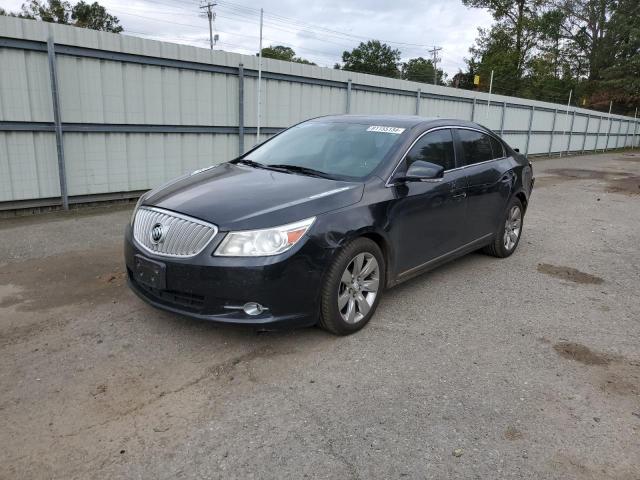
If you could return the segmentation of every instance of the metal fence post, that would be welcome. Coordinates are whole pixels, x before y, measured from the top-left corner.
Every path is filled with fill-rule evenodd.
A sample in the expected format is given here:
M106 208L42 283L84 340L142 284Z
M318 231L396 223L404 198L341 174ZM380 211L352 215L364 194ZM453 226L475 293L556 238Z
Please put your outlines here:
M573 113L570 127L568 141L566 151L566 155L568 156L570 150L570 146L572 137L575 119L576 113L574 109Z
M627 147L628 139L630 128L630 121L628 120L626 121L627 125L627 129L625 135L624 143L623 144L623 148L625 148Z
M239 123L238 138L238 143L239 155L242 155L244 152L244 70L243 65L244 64L240 63L238 69L238 94L239 104L238 106L239 110L238 119Z
M50 76L52 99L55 130L60 190L63 210L69 210L65 161L64 154L63 135L60 114L60 109L55 52L55 46L53 37L47 38L47 51Z
M586 144L586 141L588 134L589 125L591 116L588 113L587 118L586 126L585 128L581 153L584 153Z
M473 99L471 115L471 120L473 123L474 119L476 106L476 98L474 97Z
M533 122L534 115L535 111L535 106L532 106L531 108L529 122L527 137L525 153L525 156L527 156L529 152L530 140Z
M500 136L503 137L504 135L504 125L505 121L506 109L507 103L505 102L507 101L503 102L501 118L500 129Z
M597 152L597 148L599 140L601 130L602 116L599 117L598 127L596 135L596 139L594 147L594 152Z
M635 147L635 141L638 124L638 123L636 120L634 123L634 131L632 139L632 149L636 148Z
M603 150L605 153L608 148L608 144L611 131L612 124L612 120L613 121L611 117L609 117L609 124L607 133L606 138L605 146Z
M420 108L421 94L421 90L419 87L417 90L416 102L415 113L416 115L420 115Z
M548 156L550 156L552 151L553 141L556 124L558 109L556 108L554 112L554 114L551 131L548 152Z
M351 111L351 102L352 84L352 80L348 78L347 85L347 89L346 108L346 112L348 115Z

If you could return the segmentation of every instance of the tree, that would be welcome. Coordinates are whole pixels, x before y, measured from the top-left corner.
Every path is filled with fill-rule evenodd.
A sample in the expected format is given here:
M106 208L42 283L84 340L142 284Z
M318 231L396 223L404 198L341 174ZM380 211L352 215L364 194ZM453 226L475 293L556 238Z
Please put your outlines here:
M89 4L81 1L72 6L70 3L64 0L30 0L29 2L22 5L22 10L17 16L24 18L39 20L47 22L65 24L77 26L83 28L119 33L123 31L123 27L119 25L119 19L111 14L108 14L105 8L96 2Z
M617 3L615 0L556 0L556 5L564 14L564 20L561 24L562 36L577 46L577 51L582 52L588 61L588 79L592 81L599 78L608 53L605 47L605 37L608 20Z
M317 65L312 62L305 59L301 58L295 56L295 52L292 48L284 46L279 45L267 47L262 49L262 56L265 58L269 58L292 62L313 65Z
M398 65L400 61L400 51L380 42L377 40L371 40L366 43L362 42L350 52L344 51L342 57L343 64L342 69L344 70L396 78L400 76Z
M489 9L497 23L491 30L497 30L513 39L508 45L510 52L509 58L515 71L515 76L518 80L522 76L528 56L535 45L538 35L539 17L543 12L543 7L549 2L545 0L463 0L464 5L472 7ZM503 40L503 47L507 46Z
M115 16L108 14L105 8L96 2L89 4L81 1L72 8L71 17L74 21L74 25L78 27L111 32L114 33L119 33L123 31L123 27L119 25L119 20Z
M607 108L608 100L614 102L628 112L633 111L635 106L640 105L640 4L635 0L619 0L616 10L612 14L607 26L607 31L603 39L603 49L610 53L600 65L601 81L595 85L591 103L595 105L596 95L604 96L605 104L600 104L601 109Z
M474 74L480 76L480 88L487 91L492 70L494 74L494 88L508 94L517 94L523 74L523 67L519 70L517 66L522 62L521 55L515 47L513 37L503 24L498 23L489 29L479 29L479 36L475 45L470 50L472 57L466 60L470 71L473 70Z
M434 77L434 67L432 61L419 56L418 58L413 58L402 64L401 69L401 78L412 81L427 83L433 83ZM437 69L437 84L444 85L443 80L446 75L441 69Z

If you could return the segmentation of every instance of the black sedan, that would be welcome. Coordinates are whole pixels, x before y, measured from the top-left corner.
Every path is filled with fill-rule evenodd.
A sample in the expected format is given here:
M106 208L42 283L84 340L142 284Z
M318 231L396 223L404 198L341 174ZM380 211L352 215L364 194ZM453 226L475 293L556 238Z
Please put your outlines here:
M507 257L515 251L522 234L523 220L533 185L532 167L528 160L487 129L472 122L408 116L345 116L320 117L291 127L234 160L191 173L141 196L126 232L125 253L129 284L136 294L158 308L215 322L269 326L305 326L317 324L336 334L349 334L361 328L371 319L385 289L479 248L496 257Z

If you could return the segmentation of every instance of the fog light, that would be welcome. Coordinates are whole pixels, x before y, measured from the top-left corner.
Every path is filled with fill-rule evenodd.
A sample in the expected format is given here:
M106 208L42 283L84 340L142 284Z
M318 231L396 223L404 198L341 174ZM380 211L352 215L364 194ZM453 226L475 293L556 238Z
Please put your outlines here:
M260 304L255 302L249 302L244 304L242 308L244 312L248 315L253 316L258 315L268 309L264 307Z

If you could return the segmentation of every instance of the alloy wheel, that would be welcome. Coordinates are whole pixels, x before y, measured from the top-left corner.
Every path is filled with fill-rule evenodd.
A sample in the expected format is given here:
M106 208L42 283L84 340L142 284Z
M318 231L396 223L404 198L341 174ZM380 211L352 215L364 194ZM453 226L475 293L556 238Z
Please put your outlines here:
M373 305L379 290L380 276L380 270L378 262L372 253L363 252L358 254L348 263L346 268L342 275L338 289L338 309L344 321L349 324L355 324L362 320L370 310Z
M503 240L505 249L509 251L514 248L518 241L522 225L522 213L520 208L518 205L514 205L510 210L506 220Z

